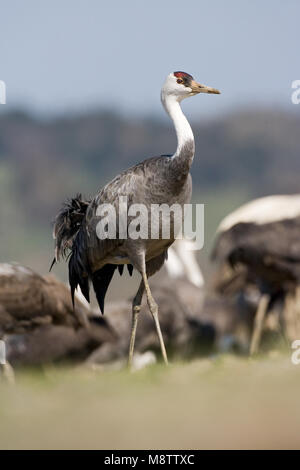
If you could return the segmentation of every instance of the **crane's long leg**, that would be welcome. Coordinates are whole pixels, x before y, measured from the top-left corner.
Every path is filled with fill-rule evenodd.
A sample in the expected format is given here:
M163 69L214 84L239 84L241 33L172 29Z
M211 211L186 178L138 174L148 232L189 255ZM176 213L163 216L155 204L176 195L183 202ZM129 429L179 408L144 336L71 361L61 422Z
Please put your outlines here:
M140 284L139 288L135 297L132 304L132 322L131 333L129 351L128 366L131 367L132 363L134 350L135 340L139 314L140 312L142 299L144 291L144 281L142 280Z
M250 355L256 354L258 351L260 343L261 336L263 328L263 323L270 299L269 295L265 294L260 299L256 314L255 316L253 332L251 340L250 351Z
M162 354L165 364L168 365L168 360L166 351L160 326L158 315L158 307L152 295L148 281L147 276L145 269L144 269L142 273L143 281L146 292L148 305L154 320L158 336Z

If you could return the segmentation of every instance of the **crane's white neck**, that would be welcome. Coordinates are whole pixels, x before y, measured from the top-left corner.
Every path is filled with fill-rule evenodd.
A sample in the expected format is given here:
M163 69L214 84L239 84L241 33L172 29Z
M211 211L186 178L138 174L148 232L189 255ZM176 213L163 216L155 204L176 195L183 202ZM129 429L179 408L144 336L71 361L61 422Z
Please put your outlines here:
M180 104L177 97L171 94L166 96L162 94L161 98L163 106L168 114L172 120L174 124L177 136L177 147L176 151L173 156L173 158L177 158L186 156L190 161L190 165L194 155L194 137L192 129L187 119L183 113L181 109Z

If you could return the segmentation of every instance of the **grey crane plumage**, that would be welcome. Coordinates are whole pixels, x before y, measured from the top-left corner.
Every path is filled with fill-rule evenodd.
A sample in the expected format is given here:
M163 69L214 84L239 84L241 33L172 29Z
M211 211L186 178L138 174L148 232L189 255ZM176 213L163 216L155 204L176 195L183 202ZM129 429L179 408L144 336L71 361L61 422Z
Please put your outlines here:
M158 308L149 287L148 278L161 268L167 256L167 251L175 237L174 230L166 240L162 238L134 239L120 235L121 228L117 226L117 237L102 239L97 235L97 227L101 218L98 214L98 208L105 203L114 207L118 221L120 198L125 197L129 207L134 204L142 204L149 210L152 204L167 204L170 208L174 203L183 206L190 202L192 186L189 170L194 156L194 137L190 126L180 107L181 100L199 93L212 93L219 94L218 90L197 83L192 76L183 72L175 72L168 75L161 92L161 99L164 107L174 123L177 135L178 145L175 154L169 156L163 155L145 160L122 173L109 183L90 201L79 209L75 199L56 219L54 230L56 241L56 260L66 249L71 248L69 263L69 279L72 293L79 285L87 300L89 300L89 283L91 279L101 311L103 311L105 294L116 268L125 264L138 270L142 277L140 285L132 305L132 327L129 352L129 365L132 361L136 330L142 298L145 290L149 308L154 320L164 361L168 362L158 317ZM82 212L82 218L78 217L78 212Z

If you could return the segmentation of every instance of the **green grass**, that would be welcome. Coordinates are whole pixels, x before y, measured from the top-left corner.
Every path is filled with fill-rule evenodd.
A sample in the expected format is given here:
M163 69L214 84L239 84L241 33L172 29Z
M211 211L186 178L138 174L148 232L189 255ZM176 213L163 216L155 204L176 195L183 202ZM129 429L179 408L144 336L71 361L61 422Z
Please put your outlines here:
M78 368L47 368L43 372L25 371L17 373L17 385L13 387L2 383L0 387L0 447L7 449L18 448L53 449L85 449L89 448L108 449L125 449L144 448L148 449L243 448L300 448L300 414L299 393L300 381L299 366L292 365L288 354L272 353L271 355L251 360L232 356L225 356L214 359L195 360L189 363L176 363L167 368L161 365L156 365L142 371L130 374L126 371L102 372Z

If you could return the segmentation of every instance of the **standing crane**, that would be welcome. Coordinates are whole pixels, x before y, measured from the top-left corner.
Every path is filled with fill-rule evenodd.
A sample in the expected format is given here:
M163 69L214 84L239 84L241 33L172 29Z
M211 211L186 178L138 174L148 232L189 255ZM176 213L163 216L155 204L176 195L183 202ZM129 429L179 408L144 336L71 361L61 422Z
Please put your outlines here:
M56 217L54 227L54 237L56 241L56 253L54 261L58 261L70 248L69 269L69 280L72 296L79 285L83 294L89 302L89 281L91 281L102 313L104 312L104 298L114 272L118 268L121 274L126 263L131 274L133 267L140 273L142 278L137 292L132 304L132 322L129 352L129 367L132 362L138 318L141 306L142 296L146 292L148 306L154 320L164 362L168 363L167 355L159 322L158 307L151 293L148 278L160 269L167 257L167 251L175 238L174 233L167 239L160 238L136 239L124 237L119 226L115 238L98 238L97 227L101 218L98 214L99 205L111 204L119 216L119 199L125 197L130 206L134 204L143 204L149 211L152 204L167 204L170 208L174 203L182 206L190 202L192 188L190 170L195 151L194 138L191 127L181 109L180 102L184 99L200 93L219 94L218 90L198 83L187 73L178 71L168 75L161 90L161 102L174 124L177 136L177 149L173 155L163 155L147 159L123 172L101 189L91 201L83 201L79 195L68 203Z

